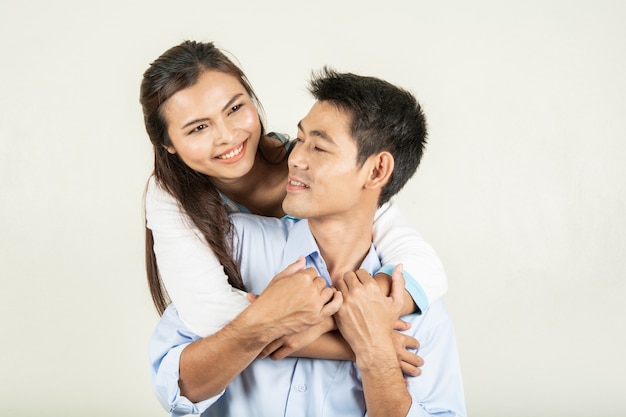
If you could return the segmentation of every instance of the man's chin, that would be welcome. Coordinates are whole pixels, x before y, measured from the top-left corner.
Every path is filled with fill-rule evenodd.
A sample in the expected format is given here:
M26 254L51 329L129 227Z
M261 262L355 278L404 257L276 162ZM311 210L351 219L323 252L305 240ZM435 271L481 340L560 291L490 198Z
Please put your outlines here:
M307 211L299 201L293 201L297 199L287 195L282 205L283 211L289 216L297 218L307 218Z

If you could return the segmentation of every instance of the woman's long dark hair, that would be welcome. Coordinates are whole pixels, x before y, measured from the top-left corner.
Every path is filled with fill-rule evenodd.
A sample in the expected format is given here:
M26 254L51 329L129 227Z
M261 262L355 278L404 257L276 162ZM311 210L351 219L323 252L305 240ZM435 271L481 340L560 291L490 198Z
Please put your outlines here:
M154 176L158 184L175 197L181 207L200 231L224 268L230 284L234 287L244 290L244 286L238 266L232 256L232 244L233 228L225 205L218 191L208 176L197 172L188 167L177 154L170 154L165 147L171 145L162 108L163 103L175 93L196 83L203 72L208 70L219 71L237 77L252 99L262 116L262 109L250 84L241 69L227 57L212 43L186 41L181 44L171 48L154 61L144 73L140 91L140 100L143 110L145 127L153 146L155 157ZM148 284L155 307L161 315L170 301L160 279L153 247L154 242L151 230L146 227L145 252ZM261 120L261 137L264 137L264 128Z

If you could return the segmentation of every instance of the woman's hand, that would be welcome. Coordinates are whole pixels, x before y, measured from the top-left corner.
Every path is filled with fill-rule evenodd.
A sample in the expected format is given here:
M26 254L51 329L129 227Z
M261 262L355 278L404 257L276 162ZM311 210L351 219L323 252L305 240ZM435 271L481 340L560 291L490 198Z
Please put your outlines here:
M259 359L269 356L272 360L280 360L296 352L309 345L316 340L322 335L334 329L334 321L331 316L324 320L324 321L301 332L290 335L284 336L272 342L263 350L259 356Z
M398 358L403 374L409 376L417 376L421 375L421 369L419 369L424 363L423 359L418 355L406 349L418 349L420 345L418 341L414 338L399 332L410 328L410 324L399 319L394 326L393 340Z

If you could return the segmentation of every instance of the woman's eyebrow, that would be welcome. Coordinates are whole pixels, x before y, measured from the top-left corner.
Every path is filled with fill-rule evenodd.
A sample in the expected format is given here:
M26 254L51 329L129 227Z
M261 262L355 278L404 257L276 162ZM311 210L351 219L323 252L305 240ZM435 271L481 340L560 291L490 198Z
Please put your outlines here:
M237 94L230 99L222 109L222 111L224 111L228 109L230 107L242 96L243 96L243 93L238 93L240 94Z
M225 111L230 107L242 96L243 96L243 93L239 93L232 97L225 105L222 109L222 111ZM181 127L181 130L186 128L197 123L210 121L210 119L208 118L201 118L199 119L195 119L186 123L186 124Z

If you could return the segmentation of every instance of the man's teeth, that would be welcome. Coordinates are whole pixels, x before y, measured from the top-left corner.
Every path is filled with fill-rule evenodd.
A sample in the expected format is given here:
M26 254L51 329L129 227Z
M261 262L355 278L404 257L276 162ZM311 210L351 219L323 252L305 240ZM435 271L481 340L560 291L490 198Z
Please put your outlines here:
M243 144L238 147L230 152L226 154L221 155L216 158L220 159L228 159L232 158L242 152L243 148Z
M289 180L290 185L301 187L304 187L308 188L309 187L305 184L297 181L291 180Z

